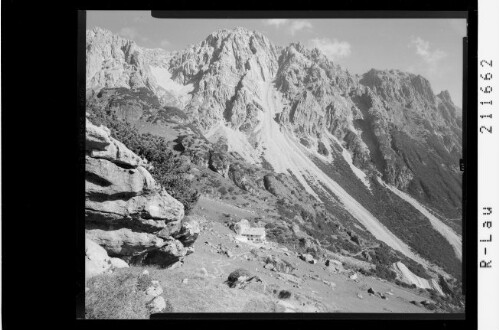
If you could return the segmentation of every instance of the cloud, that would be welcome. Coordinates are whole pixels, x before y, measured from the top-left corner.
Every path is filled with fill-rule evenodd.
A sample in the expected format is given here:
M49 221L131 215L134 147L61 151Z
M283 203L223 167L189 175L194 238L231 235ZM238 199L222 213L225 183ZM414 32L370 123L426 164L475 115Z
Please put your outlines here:
M120 35L125 38L135 40L139 35L139 34L135 28L129 27L124 27L117 33Z
M326 56L331 60L335 60L339 58L343 58L349 56L351 53L351 46L348 42L344 41L340 41L336 39L331 40L327 38L316 38L308 41L308 47L313 48L317 48Z
M312 25L309 21L303 20L294 20L295 21L292 21L290 27L289 25L289 30L292 36L293 35L296 34L295 33L304 29L312 29L313 26Z
M136 28L132 27L125 27L121 29L120 29L118 33L118 34L124 38L136 41L136 42L147 43L151 40L150 39L141 35L137 30Z
M420 56L425 62L431 65L435 65L439 61L448 55L443 51L438 49L434 50L430 50L430 42L426 41L419 37L415 38L412 38L411 42L409 43L409 47L414 47L416 50L416 54Z
M268 19L263 21L265 25L274 26L277 28L278 28L282 25L283 25L287 24L289 20L287 19Z
M285 27L288 32L293 36L298 32L305 29L312 29L313 27L312 23L306 20L299 20L279 19L268 19L263 21L264 24L269 26L273 26L277 28Z

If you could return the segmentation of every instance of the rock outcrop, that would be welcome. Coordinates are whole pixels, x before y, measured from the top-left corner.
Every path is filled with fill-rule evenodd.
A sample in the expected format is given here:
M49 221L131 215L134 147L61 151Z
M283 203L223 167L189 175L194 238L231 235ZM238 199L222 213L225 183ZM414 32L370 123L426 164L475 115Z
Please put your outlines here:
M425 279L418 276L413 273L401 262L397 262L392 265L392 270L396 273L397 279L405 283L410 285L414 284L416 287L424 289L432 289L437 291L441 295L445 295L437 280L433 279Z
M111 257L118 256L131 263L155 264L166 267L179 261L193 251L188 248L194 241L199 233L199 226L194 218L184 218L184 206L165 191L153 178L146 168L147 162L139 157L120 142L111 137L109 129L102 127L97 127L87 120L86 149L86 199L85 203L86 227L86 236L104 248Z
M128 267L127 263L121 259L117 258L110 258L107 253L105 249L95 242L90 239L86 238L85 243L85 278L87 279L92 277L98 275L106 273L111 273L114 269Z

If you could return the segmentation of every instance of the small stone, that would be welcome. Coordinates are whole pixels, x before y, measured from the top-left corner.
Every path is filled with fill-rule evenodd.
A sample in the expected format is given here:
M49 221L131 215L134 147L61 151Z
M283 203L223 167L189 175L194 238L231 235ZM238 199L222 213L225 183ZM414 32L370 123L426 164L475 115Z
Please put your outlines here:
M148 308L150 313L159 313L163 311L166 307L166 303L163 297L161 296L156 296L147 306Z
M423 307L422 306L419 302L415 301L411 301L411 303L419 307Z
M349 277L351 280L356 280L358 277L357 273L355 273Z
M363 299L363 296L359 293L358 292L357 296L359 299Z
M151 283L154 285L152 285L146 289L146 294L150 296L156 297L161 295L163 292L163 290L161 286L157 283Z
M90 289L91 288L85 287L85 292L88 292Z
M274 269L274 265L273 265L269 263L268 263L264 265L264 268L267 269L271 270Z
M142 273L142 275L149 275L149 271L148 270L144 270Z

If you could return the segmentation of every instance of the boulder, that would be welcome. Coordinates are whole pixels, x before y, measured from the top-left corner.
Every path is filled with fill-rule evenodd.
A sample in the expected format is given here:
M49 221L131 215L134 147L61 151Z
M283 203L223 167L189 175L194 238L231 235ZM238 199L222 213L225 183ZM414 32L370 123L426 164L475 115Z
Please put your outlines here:
M339 261L334 259L328 259L325 261L325 265L329 267L329 266L333 266L342 267L342 262Z
M129 266L125 261L119 258L110 258L110 260L112 267L117 268L128 268Z
M302 260L309 263L314 264L316 263L316 261L311 254L301 254L300 253L299 258Z
M86 235L105 249L110 255L117 256L132 256L142 252L156 248L159 248L165 244L165 241L153 234L141 232L135 232L128 228L122 228L118 230L108 230L94 229L86 230Z
M329 154L329 152L327 148L322 141L319 141L318 144L318 150L317 148L318 153L324 155L324 156L328 156Z
M85 242L85 279L105 273L110 273L112 268L111 261L105 249L100 246L95 242L86 237Z
M240 268L230 273L226 282L231 288L244 288L250 283L254 281L257 282L261 282L261 280L256 276L252 274L248 271L246 269Z
M101 126L100 127L93 125L87 118L86 123L86 150L105 150L112 142L109 129L107 127Z
M152 301L147 304L147 307L149 311L149 313L159 313L165 310L167 306L166 303L165 299L161 296L156 296Z
M274 256L270 256L265 259L266 265L264 266L270 265L273 267L269 268L266 269L273 269L279 272L284 273L290 273L296 268L292 266L292 264L284 260Z
M288 189L274 176L269 174L264 176L264 180L263 181L265 189L277 197L289 197L290 193Z
M158 265L162 267L169 267L180 262L187 255L194 251L191 247L200 232L199 224L194 217L184 217L184 206L157 183L145 167L147 163L120 142L111 137L109 129L102 127L98 127L87 121L86 150L86 186L85 219L86 233L89 238L102 247L105 253L112 257L120 257L121 259L105 259L116 268L128 266L127 261L133 264ZM104 272L109 268L102 263L89 265L89 272Z
M154 234L158 236L158 237L166 240L167 239L173 235L181 230L181 222L177 221L174 222L170 222L166 223L164 227L159 231Z
M414 305L419 307L423 307L420 302L414 301L414 300L409 303L415 304Z
M134 255L131 259L131 263L135 264L150 265L156 265L163 268L170 267L182 261L184 257L188 254L188 249L183 246L181 242L172 238L165 242L166 243L159 248L152 249L137 255Z
M209 168L226 178L228 175L229 168L230 164L230 160L227 154L223 152L214 150L210 152L209 164Z
M250 171L242 166L241 164L231 163L229 167L228 178L232 180L235 185L241 189L249 192L253 194L256 190L253 183L251 183L255 181L251 177Z
M186 247L192 246L199 235L200 231L198 216L191 215L193 216L187 216L182 220L180 230L173 235L173 237L180 241Z
M118 195L133 197L141 193L145 190L151 190L156 186L155 182L147 171L141 167L139 169L124 169L109 161L102 159L98 159L86 157L85 161L86 181L85 191L87 196L95 197L108 198Z
M301 232L299 225L295 224L294 223L291 227L292 232L296 235L299 235Z
M133 227L132 219L136 222L135 226L142 227L143 230L148 230L144 227L150 227L149 231L157 231L165 227L167 222L180 222L184 215L184 205L175 199L164 190L148 194L135 196L131 198L96 200L92 199L87 199L85 203L86 222L99 223L104 226L120 224Z
M268 263L264 265L264 268L269 270L273 270L274 269L274 265L270 263Z
M163 292L163 290L161 286L158 281L153 281L151 282L152 284L146 290L146 294L150 296L155 297L160 296Z
M94 126L87 118L86 125L86 149L92 158L99 158L106 159L121 166L134 168L144 164L144 161L137 155L130 150L123 144L110 136L110 132L107 128Z

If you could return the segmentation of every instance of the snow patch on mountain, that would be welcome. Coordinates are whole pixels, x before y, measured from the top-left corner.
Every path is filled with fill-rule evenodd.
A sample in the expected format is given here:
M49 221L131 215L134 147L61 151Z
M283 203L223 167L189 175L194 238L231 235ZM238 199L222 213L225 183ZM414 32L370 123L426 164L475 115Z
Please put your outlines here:
M177 98L182 105L184 105L190 101L191 97L190 93L194 90L194 85L190 84L183 85L176 82L171 78L171 73L165 68L150 65L151 74L156 80L157 85Z
M226 126L222 123L214 127L205 134L205 136L210 142L215 143L221 139L227 141L228 148L228 152L236 152L247 162L251 164L256 164L259 157L258 152L250 145L245 134L241 132Z
M420 277L411 272L402 262L394 263L392 267L397 275L397 279L408 284L413 284L417 286L415 287L426 289L433 289L440 293L441 295L445 296L441 288L438 283L435 279L428 280Z

